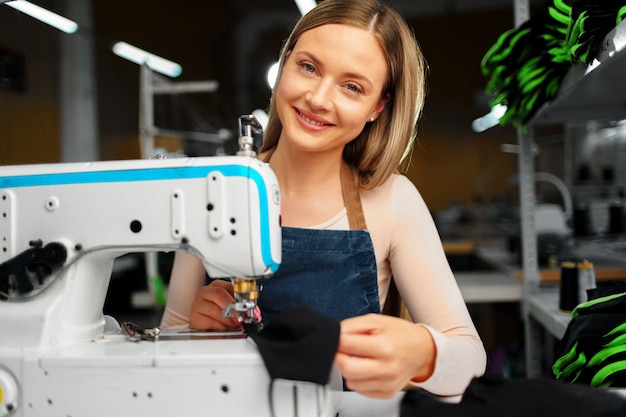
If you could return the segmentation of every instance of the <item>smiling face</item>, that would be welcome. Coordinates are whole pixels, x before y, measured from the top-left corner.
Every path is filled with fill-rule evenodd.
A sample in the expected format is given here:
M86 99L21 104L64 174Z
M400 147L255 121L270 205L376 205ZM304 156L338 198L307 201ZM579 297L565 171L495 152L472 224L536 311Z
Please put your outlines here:
M345 145L359 135L366 123L377 117L384 108L385 100L381 97L387 76L387 62L383 51L374 35L366 30L343 24L326 24L303 33L286 59L276 92L276 108L283 128L278 142L299 151L310 152L342 152Z

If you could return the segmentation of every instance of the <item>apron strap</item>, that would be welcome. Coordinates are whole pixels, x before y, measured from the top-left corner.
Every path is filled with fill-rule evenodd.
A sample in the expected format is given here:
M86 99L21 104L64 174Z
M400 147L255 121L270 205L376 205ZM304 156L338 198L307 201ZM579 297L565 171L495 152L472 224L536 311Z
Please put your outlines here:
M341 178L343 198L346 209L350 230L367 230L366 220L364 215L359 192L357 176L356 172L344 161L341 166Z
M341 166L341 173L342 191L347 213L350 230L367 230L367 227L362 207L360 195L358 189L358 177L356 172L344 161ZM388 315L405 319L411 321L411 319L394 281L392 277L382 314Z

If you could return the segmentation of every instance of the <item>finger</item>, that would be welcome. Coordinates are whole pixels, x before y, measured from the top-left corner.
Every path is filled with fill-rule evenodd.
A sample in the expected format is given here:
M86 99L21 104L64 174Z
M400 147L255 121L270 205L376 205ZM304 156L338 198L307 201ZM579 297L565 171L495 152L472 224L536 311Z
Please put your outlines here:
M262 320L262 316L260 308L257 306L255 306L254 309L253 315L255 320L259 322L263 321Z
M351 390L370 397L377 398L389 398L405 387L402 380L397 373L387 371L386 367L382 366L378 361L367 358L359 358L341 354L337 354L335 358L335 365L339 370L344 378L346 386Z
M219 287L225 289L230 295L234 297L234 291L233 284L229 281L222 280L218 279L217 279L213 281L206 287Z
M370 398L379 399L390 399L394 397L400 390L381 390L380 386L370 389L362 389L358 387L353 387L346 383L346 385L349 389L362 395Z
M388 381L370 380L372 381L359 381L345 380L345 384L347 388L362 395L372 398L383 399L387 399L391 398L396 394L404 389L406 387L402 385L397 386L389 384Z
M384 368L382 362L376 359L356 356L342 353L337 353L335 356L334 363L344 377L354 380L364 380L372 378L373 375L381 375L381 368L383 371L382 375L387 376L393 376L393 374L388 374L384 372Z
M216 284L217 281L211 285L203 287L199 290L193 303L190 320L190 326L200 329L208 329L223 330L229 328L236 328L240 325L235 317L224 317L222 313L230 303L236 301L229 290L230 285Z
M201 299L214 303L223 310L231 303L235 301L232 285L223 281L216 281L211 284L200 289L196 296L196 300Z
M190 320L190 328L197 330L208 330L223 331L237 329L241 327L239 324L229 320L229 323L224 323L224 321L216 319L215 316L207 316L196 313L192 313Z
M341 333L337 350L342 353L353 356L360 357L364 357L373 358L371 357L387 358L394 355L393 348L391 344L391 340L371 334L351 333Z
M205 330L209 329L216 330L224 330L236 328L238 327L238 322L231 317L222 317L222 309L214 303L203 300L199 302L194 302L190 318L190 327L196 329Z
M381 315L375 314L366 314L368 315L354 317L343 320L340 324L341 332L344 333L354 333L371 334L379 331L383 323L381 323L384 319Z
M217 306L219 310L219 314L215 313L211 316L219 322L232 328L242 327L241 326L235 313L228 317L223 316L223 312L227 309L230 304L236 301L234 297L234 290L231 283L222 280L218 280L207 287L207 293L206 298Z

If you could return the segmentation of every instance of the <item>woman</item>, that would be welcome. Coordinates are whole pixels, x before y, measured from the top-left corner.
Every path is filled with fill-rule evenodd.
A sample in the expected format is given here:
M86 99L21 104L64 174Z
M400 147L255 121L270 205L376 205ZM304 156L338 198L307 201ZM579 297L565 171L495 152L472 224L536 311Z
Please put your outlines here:
M285 43L280 56L280 71L270 104L270 116L260 157L269 162L280 183L283 244L282 263L277 273L265 283L258 302L264 319L292 305L307 304L341 321L341 335L335 362L349 388L371 397L385 398L394 395L409 383L439 395L460 395L473 377L484 373L486 359L485 350L469 315L447 260L431 215L415 186L396 170L410 153L425 96L425 61L408 25L396 12L377 1L325 0L300 20ZM221 312L233 299L231 283L217 280L204 287L204 270L198 259L179 253L174 268L162 327L188 325L194 328L226 329L238 326L234 319L221 317ZM392 277L414 322L379 314L387 299Z

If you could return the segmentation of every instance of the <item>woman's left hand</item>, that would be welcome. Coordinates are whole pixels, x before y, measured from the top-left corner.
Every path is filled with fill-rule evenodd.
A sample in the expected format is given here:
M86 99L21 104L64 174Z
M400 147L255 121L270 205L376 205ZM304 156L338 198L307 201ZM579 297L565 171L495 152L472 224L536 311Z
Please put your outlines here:
M390 398L406 387L409 381L423 381L432 375L436 356L436 348L430 332L424 327L403 319L377 314L369 314L364 316L350 318L341 322L341 331L338 349L334 362L346 381L347 387L354 391L373 398Z

